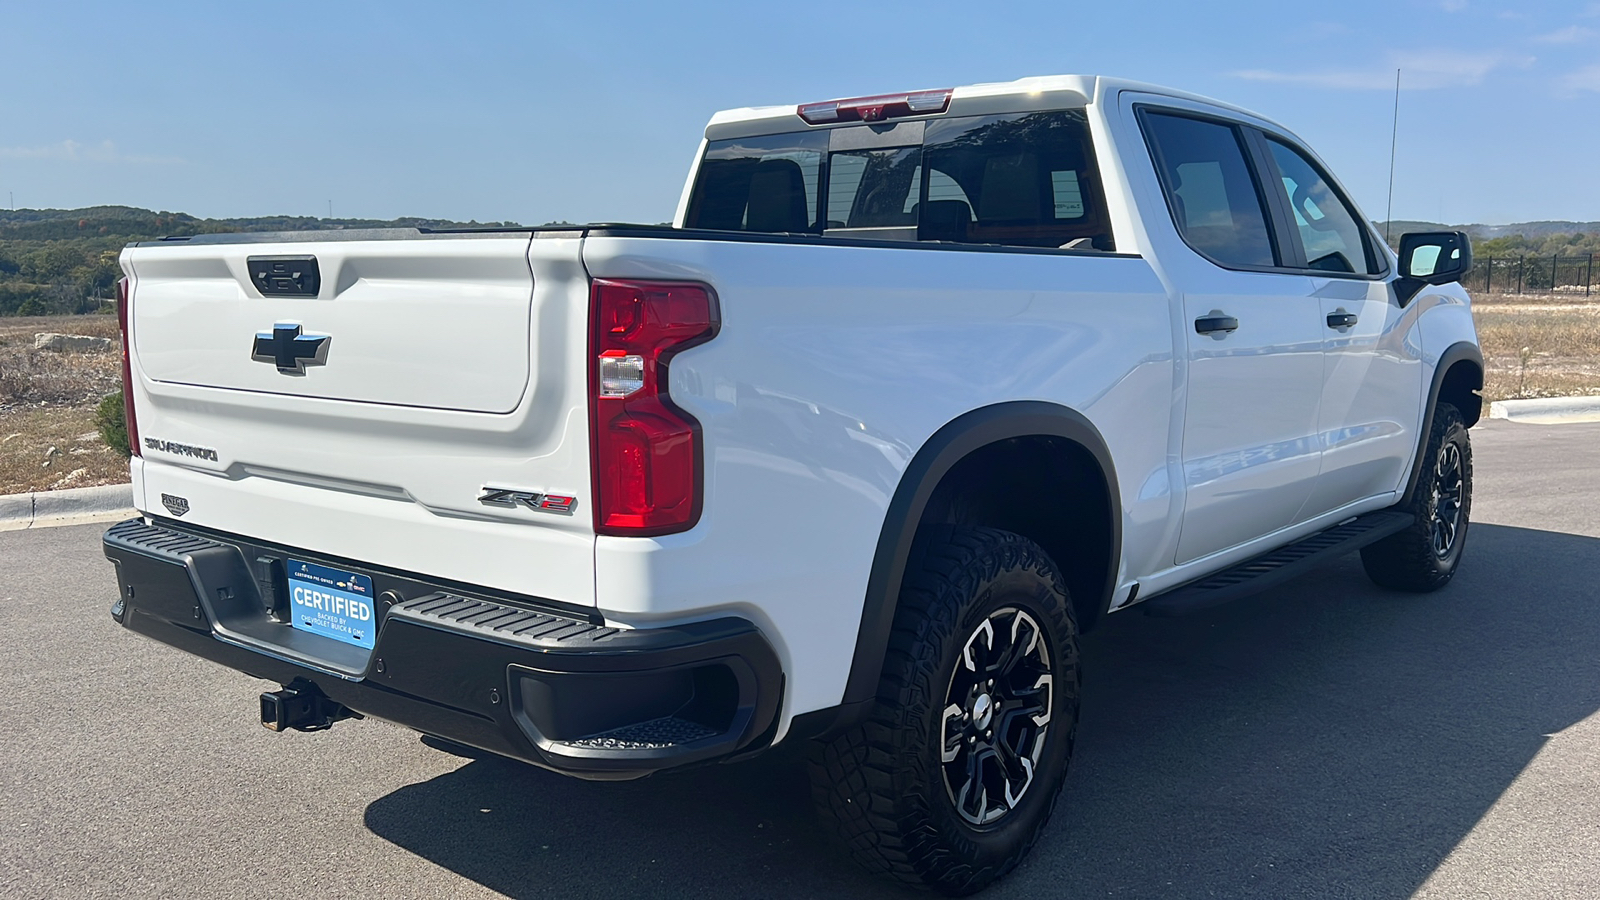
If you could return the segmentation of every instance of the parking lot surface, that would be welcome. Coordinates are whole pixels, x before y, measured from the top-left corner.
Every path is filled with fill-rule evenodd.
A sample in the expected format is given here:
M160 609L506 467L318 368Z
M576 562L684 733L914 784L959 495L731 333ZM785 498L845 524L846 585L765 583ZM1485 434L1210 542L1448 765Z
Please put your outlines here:
M1488 422L1474 430L1476 493L1465 558L1452 586L1428 597L1387 593L1369 585L1353 555L1272 592L1175 621L1118 613L1085 639L1085 692L1076 758L1055 817L1030 859L984 897L1600 897L1600 462L1600 425L1538 426ZM422 744L414 734L379 721L345 722L322 734L270 734L255 722L259 682L122 631L107 615L116 583L98 548L103 525L0 533L0 897L300 896L423 897L868 897L902 892L853 868L811 813L804 774L789 754L621 784L588 784L497 759L465 759Z

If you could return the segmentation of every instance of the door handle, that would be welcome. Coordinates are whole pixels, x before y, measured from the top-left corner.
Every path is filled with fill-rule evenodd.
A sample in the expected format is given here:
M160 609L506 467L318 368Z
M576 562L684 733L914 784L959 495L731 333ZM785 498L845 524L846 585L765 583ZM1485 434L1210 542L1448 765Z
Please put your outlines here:
M1337 312L1328 314L1326 320L1328 327L1333 328L1345 328L1353 326L1357 323L1358 318L1356 314L1341 310Z
M1240 325L1237 318L1229 316L1218 310L1212 310L1209 314L1195 319L1195 329L1198 334L1206 335L1218 332L1229 333L1236 331Z

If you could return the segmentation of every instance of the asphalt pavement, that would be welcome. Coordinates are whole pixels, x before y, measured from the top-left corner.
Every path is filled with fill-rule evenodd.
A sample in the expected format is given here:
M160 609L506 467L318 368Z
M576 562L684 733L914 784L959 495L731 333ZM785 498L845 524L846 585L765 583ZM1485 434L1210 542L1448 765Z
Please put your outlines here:
M984 897L1600 897L1600 435L1600 425L1537 426L1494 421L1473 429L1477 488L1465 559L1452 586L1427 597L1387 593L1368 584L1354 555L1272 592L1176 621L1118 613L1085 639L1085 690L1077 753L1057 814L1029 860ZM805 777L790 754L619 784L588 784L498 759L465 759L424 744L413 733L377 721L346 722L323 734L270 734L256 723L256 697L267 685L123 631L107 615L116 585L95 525L0 533L0 896L11 897L614 897L855 897L912 895L855 870L811 813Z

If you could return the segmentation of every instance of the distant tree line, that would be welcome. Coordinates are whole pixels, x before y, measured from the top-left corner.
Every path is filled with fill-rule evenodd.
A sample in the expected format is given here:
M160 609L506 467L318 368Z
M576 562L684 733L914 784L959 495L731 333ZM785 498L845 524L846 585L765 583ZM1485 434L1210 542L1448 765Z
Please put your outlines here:
M1519 234L1472 242L1474 257L1517 257L1524 256L1545 257L1585 257L1591 254L1600 254L1600 234L1594 233L1579 234L1554 234L1537 237L1525 237Z
M0 316L84 313L104 309L114 297L116 280L122 275L117 259L122 248L129 242L206 233L296 231L399 227L455 228L462 227L520 227L514 222L463 222L417 218L382 220L278 216L224 219L202 219L180 213L110 206L68 210L0 210Z
M1389 229L1381 221L1372 223L1380 234L1387 234L1392 245L1397 250L1401 235L1408 232L1437 231L1466 231L1471 238L1475 257L1513 258L1522 256L1539 257L1586 257L1591 254L1600 254L1600 222L1532 222L1496 227L1477 225L1450 225L1421 221L1396 220Z

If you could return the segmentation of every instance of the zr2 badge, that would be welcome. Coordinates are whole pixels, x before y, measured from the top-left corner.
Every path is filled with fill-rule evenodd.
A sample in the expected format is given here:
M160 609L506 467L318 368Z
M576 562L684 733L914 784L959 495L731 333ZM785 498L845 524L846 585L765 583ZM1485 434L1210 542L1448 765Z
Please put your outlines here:
M499 488L484 486L478 499L482 504L511 507L521 507L544 512L570 514L574 509L576 497L568 495Z

